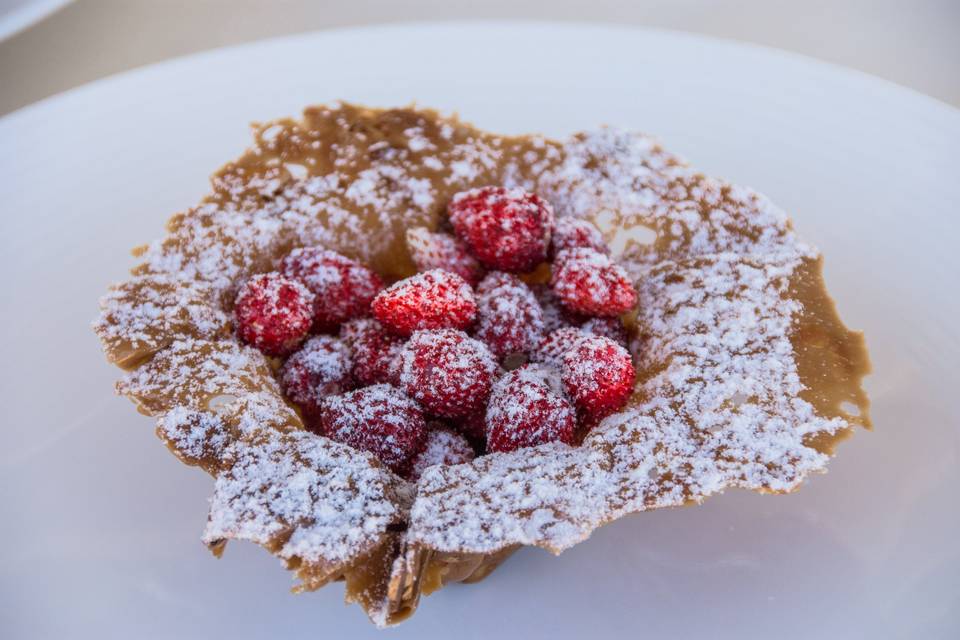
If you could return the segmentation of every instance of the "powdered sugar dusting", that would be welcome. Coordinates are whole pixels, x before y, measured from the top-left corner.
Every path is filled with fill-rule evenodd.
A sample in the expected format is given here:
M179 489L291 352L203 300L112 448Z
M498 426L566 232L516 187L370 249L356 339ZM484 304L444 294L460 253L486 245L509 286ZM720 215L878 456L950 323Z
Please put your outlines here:
M541 307L529 287L515 276L501 272L491 272L477 286L477 321L474 333L475 337L487 344L496 357L501 358L516 353L529 353L538 343L542 336L544 325Z
M532 353L531 358L534 362L544 363L555 366L559 366L565 353L578 345L581 340L588 336L579 328L568 326L564 326L544 336Z
M389 329L398 335L410 335L413 331L454 327L460 329L468 328L475 319L477 308L473 290L467 282L457 274L439 269L433 269L399 281L379 294L373 301L372 308L377 319Z
M434 269L442 269L455 273L471 284L476 284L482 275L483 271L482 267L476 259L471 256L462 242L450 234L432 232L424 227L416 227L407 230L406 235L407 246L418 271L428 271Z
M172 452L186 464L209 466L210 471L217 469L232 439L231 429L225 423L222 417L216 413L194 410L178 405L158 420L157 431L158 436L167 443Z
M275 553L281 558L328 566L335 569L355 555L358 550L367 551L377 544L390 523L400 518L400 506L392 488L393 477L374 463L370 456L310 433L298 431L285 434L268 431L259 431L230 447L231 466L216 478L209 519L202 539L211 546L228 539L247 540L277 549Z
M227 333L228 317L222 310L211 304L213 293L209 286L173 275L158 274L135 278L116 286L100 300L101 315L94 324L94 329L100 338L109 358L122 366L157 351L180 337L211 338Z
M453 418L464 417L482 409L485 405L498 367L495 359L485 344L455 329L416 331L400 352L400 388L423 405L427 411L435 415Z
M428 467L440 465L453 465L467 463L473 460L475 456L474 452L466 438L453 430L433 424L427 435L426 442L423 449L414 460L410 476L414 479L418 479Z
M250 393L265 392L280 396L280 390L265 357L257 350L227 341L214 342L190 339L176 341L148 362L122 379L117 386L119 392L130 397L139 404L141 409L151 415L163 414L179 406L206 410L210 401L215 398L225 396L241 397Z
M216 547L228 538L255 541L299 569L308 589L340 576L385 539L390 525L406 522L400 556L417 547L461 553L491 553L520 543L560 551L587 537L595 527L627 513L696 501L730 486L766 491L788 491L826 464L826 456L805 444L812 436L848 428L846 420L822 417L800 396L804 388L790 340L801 305L789 292L798 271L818 254L797 239L785 214L757 193L697 173L646 136L609 129L576 135L566 142L492 136L427 111L397 110L378 112L342 105L308 110L301 122L286 120L257 127L255 147L214 176L214 193L198 206L173 218L168 237L147 247L133 280L115 288L104 300L96 329L111 360L125 366L141 365L117 385L147 413L161 417L158 433L181 459L217 475L205 541ZM281 258L296 247L324 246L373 265L383 276L402 277L412 272L405 230L421 226L431 234L455 192L493 184L536 191L560 216L594 221L640 294L632 351L640 376L628 407L602 421L577 448L560 443L483 456L463 465L426 465L411 505L411 486L359 451L301 430L300 417L283 401L271 362L256 350L239 345L226 331L233 296L246 277L276 269ZM617 240L618 232L640 226L656 231L652 246ZM541 291L547 331L580 320L564 317ZM389 621L390 602L366 604L379 623ZM283 164L303 165L295 176Z
M286 396L302 407L307 407L314 411L318 409L323 398L346 391L353 387L352 362L349 349L346 344L337 338L325 335L311 337L297 352L288 358L279 372L280 381Z
M486 413L487 451L507 452L551 442L573 443L576 419L574 406L559 388L556 373L543 365L528 364L509 372L499 379L494 386Z
M641 325L649 329L650 343L640 358L645 369L662 371L636 389L638 404L603 421L579 448L563 449L553 446L487 456L468 466L425 475L412 511L412 538L432 548L489 551L511 544L535 544L559 552L584 538L591 529L621 514L699 500L728 486L777 491L791 490L810 472L822 470L827 458L803 443L810 433L831 432L846 426L844 420L821 418L797 395L801 389L789 341L791 317L800 309L781 299L796 263L723 254L682 263L666 262L653 269L641 287ZM737 393L749 396L747 404L734 403ZM486 511L496 504L498 514Z
M562 250L556 256L551 282L554 291L566 308L578 313L590 315L618 315L626 312L632 308L636 301L636 295L632 284L623 268L611 260L610 257L591 248L582 247Z
M625 513L697 501L728 486L775 491L793 490L806 474L824 469L827 457L804 444L807 435L846 428L844 420L819 417L799 395L800 385L790 341L791 323L801 306L786 296L790 278L800 264L817 254L796 239L785 215L756 193L698 175L645 137L608 130L578 136L569 144L561 167L539 176L538 185L562 215L594 219L611 210L617 227L640 225L658 230L658 241L652 246L628 246L623 258L640 291L638 324L644 338L635 345L642 370L660 372L635 389L633 405L603 421L578 449L556 444L480 458L471 465L433 470L424 476L411 515L409 538L432 549L489 552L515 544L535 544L558 552L584 539L592 529ZM731 399L742 392L752 401L736 405Z
M408 471L413 457L422 449L426 435L426 427L422 412L417 403L391 385L377 384L326 399L322 406L320 425L321 433L339 442L348 444L358 450L371 452L385 465L402 475Z

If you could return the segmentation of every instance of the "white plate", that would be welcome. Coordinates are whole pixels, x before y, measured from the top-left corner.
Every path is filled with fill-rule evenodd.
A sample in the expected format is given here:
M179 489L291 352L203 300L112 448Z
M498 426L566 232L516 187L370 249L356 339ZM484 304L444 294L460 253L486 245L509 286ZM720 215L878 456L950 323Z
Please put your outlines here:
M26 29L40 21L69 3L72 0L0 0L0 40L10 37Z
M95 83L0 119L0 173L3 372L3 444L0 450L0 625L6 637L360 637L374 634L359 608L342 606L340 585L300 597L287 594L291 579L275 559L251 545L234 544L221 561L213 560L199 542L210 479L176 461L153 436L152 422L110 391L119 372L106 364L89 326L98 296L132 264L126 250L160 235L165 218L203 195L208 174L245 148L248 121L298 113L302 106L342 98L373 105L422 104L457 111L480 126L506 132L542 131L555 136L605 123L649 131L704 170L760 189L793 214L801 234L825 251L828 286L849 326L865 329L877 373L868 382L877 427L844 444L828 475L812 478L798 494L775 497L732 491L699 507L642 514L613 523L559 558L525 549L479 586L452 587L424 600L417 614L390 637L725 637L829 638L954 637L960 624L960 583L957 367L960 111L873 78L776 51L674 33L605 27L526 24L399 26L328 32L260 43L182 59Z

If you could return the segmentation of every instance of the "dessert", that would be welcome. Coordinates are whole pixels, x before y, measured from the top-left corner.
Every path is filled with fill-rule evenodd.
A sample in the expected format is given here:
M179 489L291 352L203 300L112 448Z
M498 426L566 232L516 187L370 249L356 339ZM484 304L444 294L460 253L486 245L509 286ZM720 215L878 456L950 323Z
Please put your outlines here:
M244 283L235 301L234 314L238 337L243 341L254 346L267 355L282 356L292 353L307 336L312 323L312 308L314 304L314 295L298 282L273 273L255 275Z
M293 250L281 261L280 272L286 277L300 283L314 295L314 329L319 332L335 329L344 322L364 313L384 285L378 275L366 267L335 252L318 247L307 247Z
M432 415L445 418L460 418L483 411L498 372L496 360L485 344L461 331L452 328L432 331L417 331L407 342L400 353L401 365L399 388L416 400Z
M557 553L587 538L598 526L629 513L697 502L730 486L772 493L792 491L811 473L823 471L836 443L870 420L861 381L869 367L862 336L844 328L823 285L820 255L796 236L785 214L756 192L703 176L645 136L606 129L556 141L537 136L499 137L428 110L372 110L346 104L308 109L300 119L256 125L254 147L214 175L212 193L197 206L170 219L167 237L139 250L133 277L106 294L95 329L110 360L127 370L117 389L158 420L157 433L179 459L211 473L215 482L203 541L219 556L229 540L254 541L282 560L300 581L297 590L312 590L342 578L348 600L359 603L377 625L395 624L415 611L421 597L449 583L481 580L520 545L535 545ZM653 244L636 240L638 229L653 229Z
M508 452L553 442L574 443L576 422L574 406L557 383L555 372L542 365L528 363L502 376L493 388L489 404L485 414L487 452Z
M377 384L326 399L321 406L318 433L332 440L346 444L358 450L372 452L377 459L401 476L406 475L426 442L427 434L425 419L421 407L398 389L388 384Z
M447 328L465 329L471 326L476 318L477 308L474 292L465 280L456 274L440 269L433 269L402 280L385 290L372 301L371 310L374 316L393 333L406 338L416 331Z
M403 338L390 332L374 318L358 318L344 323L340 330L340 338L348 345L352 359L352 373L357 383L363 386L381 383L399 384L400 364L399 356L404 343Z
M486 186L456 193L448 205L449 219L458 236L477 260L486 268L518 273L531 271L546 259L554 223L554 213L552 207L536 195L518 188L509 189L499 186Z
M414 459L409 475L410 480L417 480L429 467L439 465L453 465L467 463L473 460L475 456L475 451L467 439L461 434L441 424L428 425L428 430L425 442L421 450Z

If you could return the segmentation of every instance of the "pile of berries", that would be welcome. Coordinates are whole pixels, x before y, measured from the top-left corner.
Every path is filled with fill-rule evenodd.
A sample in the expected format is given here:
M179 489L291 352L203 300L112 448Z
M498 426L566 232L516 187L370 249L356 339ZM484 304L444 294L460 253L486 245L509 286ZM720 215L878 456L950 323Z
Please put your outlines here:
M288 399L299 407L308 429L371 454L398 474L414 480L430 465L468 463L476 454L512 451L553 441L575 444L599 421L624 406L634 386L635 370L626 346L627 333L619 317L636 306L637 294L625 271L613 261L597 229L586 220L555 219L551 206L534 194L517 189L486 187L458 193L448 205L452 234L414 228L407 233L408 249L420 273L387 286L371 269L336 252L320 248L298 248L282 260L277 271L253 276L242 285L235 302L236 329L240 339L270 356L284 359L277 375ZM549 260L550 283L527 284L540 274Z

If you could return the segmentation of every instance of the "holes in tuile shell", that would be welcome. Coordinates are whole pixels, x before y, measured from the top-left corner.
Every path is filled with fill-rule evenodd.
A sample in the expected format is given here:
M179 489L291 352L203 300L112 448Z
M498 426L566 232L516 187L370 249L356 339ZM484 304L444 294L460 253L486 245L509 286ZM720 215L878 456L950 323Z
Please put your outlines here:
M294 179L299 180L306 178L308 174L308 170L305 165L297 163L285 163L284 167L287 171Z
M859 406L852 402L848 401L845 401L840 404L840 410L848 416L853 417L859 417L861 414Z
M237 396L226 394L222 394L220 395L214 396L207 400L206 405L209 410L219 413L228 410L230 405L238 400Z
M647 227L639 225L637 226L616 230L613 234L604 234L613 257L620 257L628 253L631 248L642 247L649 247L655 242L657 237L655 232Z
M260 139L266 142L272 142L276 139L279 134L283 129L282 125L275 124L264 129L260 131L259 135Z

